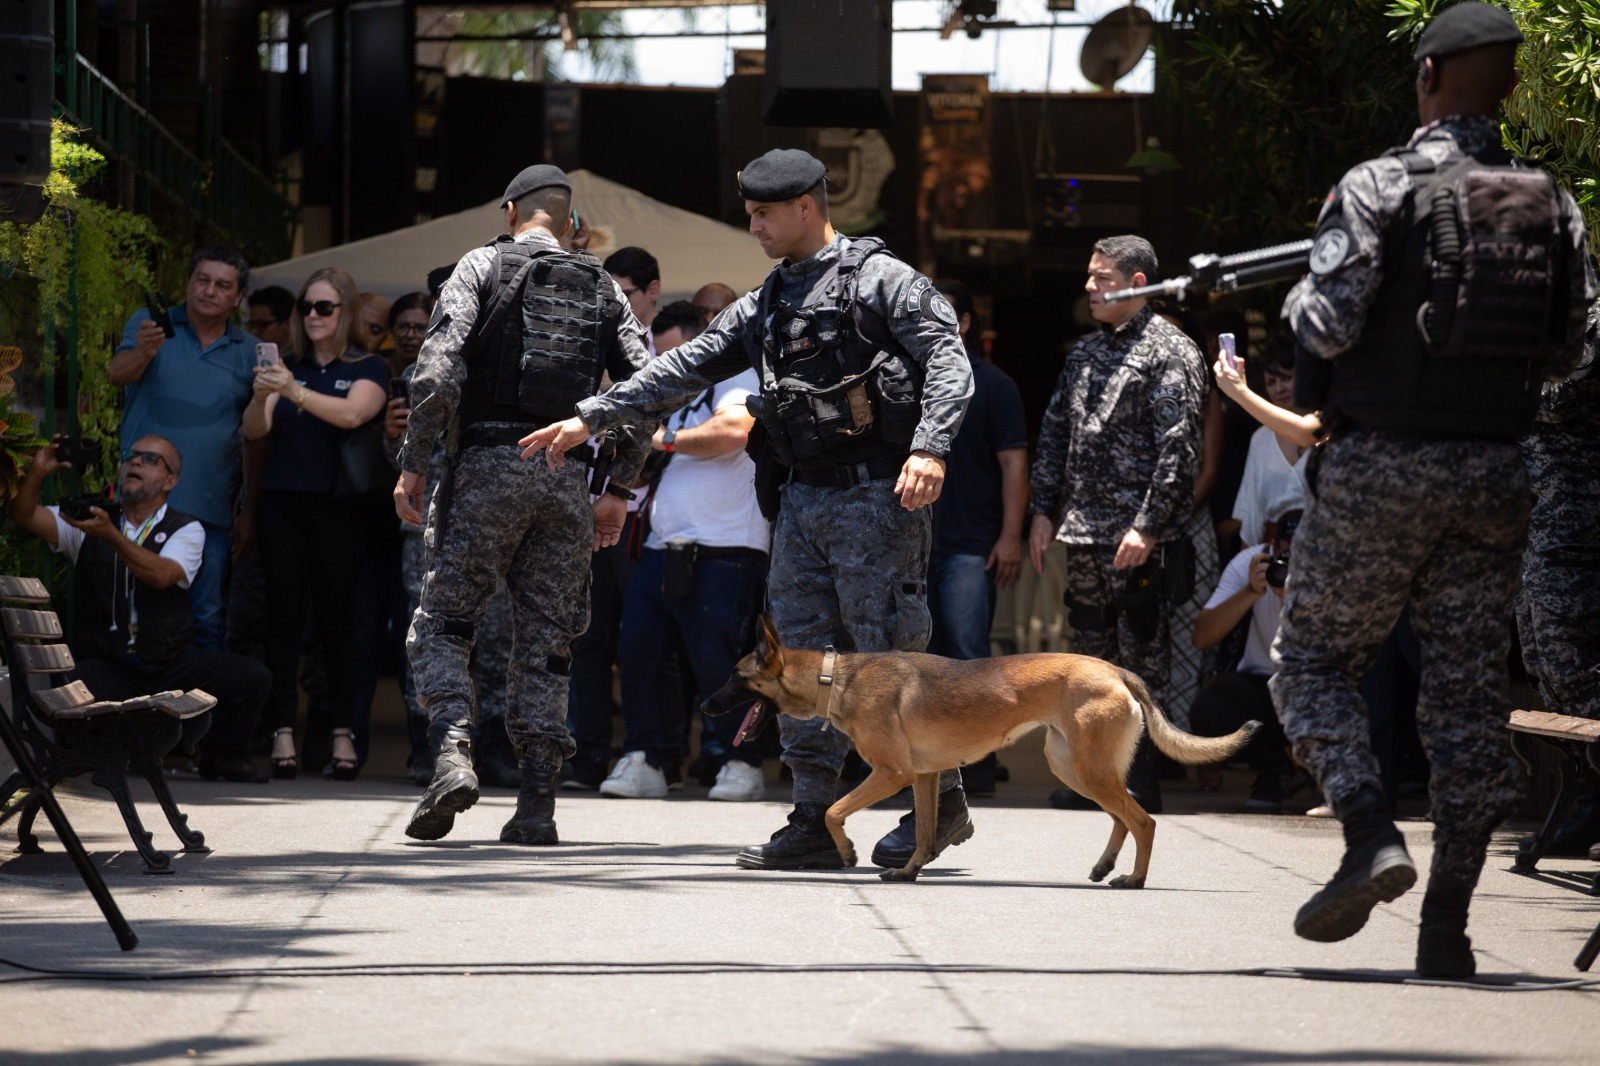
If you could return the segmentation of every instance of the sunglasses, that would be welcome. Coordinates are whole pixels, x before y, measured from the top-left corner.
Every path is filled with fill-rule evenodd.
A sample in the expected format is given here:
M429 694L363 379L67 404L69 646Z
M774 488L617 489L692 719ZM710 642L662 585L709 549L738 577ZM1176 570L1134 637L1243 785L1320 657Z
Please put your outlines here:
M303 318L314 314L321 317L331 317L336 310L342 307L341 303L328 300L310 301L301 298L297 303L297 309Z
M393 327L393 332L398 335L422 335L426 333L427 327L426 325L412 323L400 323Z
M153 467L159 465L165 465L171 469L164 456L157 452L145 450L125 449L121 454L121 459L124 464L136 460L147 466Z
M283 320L273 318L266 319L248 319L245 324L251 332L263 330L278 324Z

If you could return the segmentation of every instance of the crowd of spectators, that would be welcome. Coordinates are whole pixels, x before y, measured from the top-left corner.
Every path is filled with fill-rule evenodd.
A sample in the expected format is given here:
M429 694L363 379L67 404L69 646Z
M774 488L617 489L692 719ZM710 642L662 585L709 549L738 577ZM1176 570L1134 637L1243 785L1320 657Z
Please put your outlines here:
M170 506L195 524L164 551L195 541L195 566L182 562L177 587L188 589L193 648L259 660L271 679L263 698L239 697L220 706L212 743L194 745L201 774L252 783L266 777L246 753L245 737L268 756L272 777L291 778L303 769L352 780L367 760L368 721L380 673L393 668L406 703L412 780L425 785L433 767L401 647L426 566L423 526L400 524L390 503L395 457L408 417L407 385L427 333L435 296L420 290L387 302L339 268L317 270L293 293L279 286L249 287L249 266L235 250L210 246L193 254L184 302L171 310L171 335L142 308L131 315L109 373L126 394L122 444L140 455L172 450ZM563 771L563 787L625 797L665 797L689 778L709 787L711 799L748 800L765 796L762 745L733 746L736 721L694 722L697 694L716 686L753 641L768 562L770 527L755 506L745 442L753 420L742 402L755 388L754 372L720 385L662 423L621 543L594 554L589 629L574 645L568 720L579 750ZM1202 322L1176 309L1158 309L1175 338L1186 338L1184 380L1207 387L1183 392L1175 419L1195 428L1163 527L1190 544L1195 576L1182 601L1169 604L1170 714L1199 733L1224 734L1249 718L1273 721L1265 685L1281 587L1271 576L1303 501L1303 460L1321 432L1315 416L1289 411L1293 350L1274 338L1254 360L1244 318L1229 311ZM961 658L988 656L997 595L1018 581L1029 531L1029 431L1016 383L989 360L977 301L961 282L938 283L956 310L978 383L938 507L929 588L935 627L931 651ZM604 260L659 355L697 335L737 294L717 282L664 307L658 261L644 248L622 247ZM508 633L503 590L488 604L476 661L480 771L490 784L516 784L502 725ZM1279 729L1267 728L1245 755L1255 774L1247 807L1278 811L1299 780ZM1205 367L1221 332L1236 332L1245 371ZM964 771L971 792L990 794L1006 773L993 756ZM71 552L84 536L64 519L28 518L40 533ZM1404 667L1402 631L1393 661ZM435 293L448 269L430 275ZM44 455L41 472L61 465Z

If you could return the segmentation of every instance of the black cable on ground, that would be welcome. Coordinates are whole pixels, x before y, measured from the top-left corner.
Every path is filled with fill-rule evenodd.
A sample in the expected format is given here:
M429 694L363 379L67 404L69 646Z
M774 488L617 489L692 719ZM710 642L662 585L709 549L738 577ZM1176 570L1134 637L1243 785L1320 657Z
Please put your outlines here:
M266 968L142 970L72 970L35 966L0 957L0 965L23 972L21 976L0 978L0 985L53 981L116 982L198 981L249 979L299 979L325 977L562 976L682 976L727 974L782 975L880 973L1049 976L1252 977L1462 989L1497 992L1582 991L1600 990L1600 977L1566 980L1530 977L1486 977L1471 981L1446 981L1373 971L1285 967L1206 968L1065 968L953 964L876 963L848 964L779 964L714 961L642 963L572 962L385 963Z

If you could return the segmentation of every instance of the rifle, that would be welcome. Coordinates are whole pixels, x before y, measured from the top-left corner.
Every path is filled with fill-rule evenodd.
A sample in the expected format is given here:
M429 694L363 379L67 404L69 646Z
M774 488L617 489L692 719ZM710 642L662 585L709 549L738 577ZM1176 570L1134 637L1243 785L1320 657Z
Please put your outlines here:
M1189 260L1191 273L1156 284L1104 293L1103 299L1108 304L1144 297L1160 296L1184 303L1192 296L1228 293L1297 278L1307 271L1313 240L1305 240L1223 256L1208 254L1196 255Z

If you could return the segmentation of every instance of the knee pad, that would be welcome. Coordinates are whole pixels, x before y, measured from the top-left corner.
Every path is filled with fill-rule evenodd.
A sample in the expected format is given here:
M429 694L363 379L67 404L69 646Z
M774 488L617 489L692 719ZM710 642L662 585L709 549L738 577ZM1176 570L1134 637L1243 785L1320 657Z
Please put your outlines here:
M1067 609L1067 623L1076 632L1107 632L1115 629L1117 620L1117 609L1111 605L1091 605L1067 599L1063 601Z

